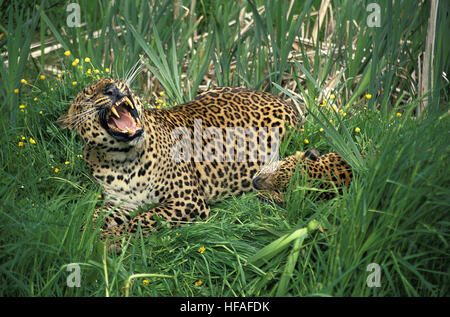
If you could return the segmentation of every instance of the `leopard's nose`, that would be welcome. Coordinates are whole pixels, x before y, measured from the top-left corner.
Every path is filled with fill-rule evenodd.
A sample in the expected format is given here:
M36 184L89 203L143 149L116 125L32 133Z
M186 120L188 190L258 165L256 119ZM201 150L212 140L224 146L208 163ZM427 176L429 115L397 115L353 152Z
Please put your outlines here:
M261 184L262 180L260 176L257 176L253 177L252 181L252 185L254 189L259 190L261 189Z
M120 89L115 85L113 84L111 84L105 89L104 94L110 97L113 101L114 102L121 100L125 95L121 93Z

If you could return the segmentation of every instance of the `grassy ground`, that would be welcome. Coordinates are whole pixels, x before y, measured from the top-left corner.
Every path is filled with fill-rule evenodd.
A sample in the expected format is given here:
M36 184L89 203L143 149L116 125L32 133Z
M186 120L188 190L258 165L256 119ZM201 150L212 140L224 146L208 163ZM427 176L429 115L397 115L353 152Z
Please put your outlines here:
M66 8L44 2L33 11L9 6L9 18L2 17L1 60L0 212L0 295L6 296L337 296L449 296L449 211L450 207L448 81L442 73L449 70L449 45L444 41L449 5L441 4L437 21L433 82L435 88L427 94L428 108L426 115L418 117L415 109L425 97L418 94L420 74L417 59L424 50L429 8L409 1L380 1L381 27L368 27L367 1L355 6L353 1L341 0L326 5L319 1L184 1L151 5L146 2L119 1L113 6L108 2L80 1L82 27L69 29L65 24ZM168 107L191 99L197 92L216 85L233 85L266 90L289 99L296 99L309 114L303 129L284 142L281 151L283 156L308 148L339 152L350 162L356 172L355 180L342 196L327 202L319 202L305 196L305 186L295 185L285 207L263 204L251 192L213 205L210 219L179 228L163 228L146 239L132 239L122 256L107 254L96 232L79 230L102 201L101 192L84 166L81 141L74 134L59 129L54 122L68 107L79 89L98 78L109 76L123 78L141 57L146 66L133 83L133 88L148 100L148 107ZM78 262L81 269L80 287L67 287L67 265ZM374 271L367 268L373 262L380 267L380 287L369 287ZM318 230L305 230L311 222L321 224ZM58 44L62 47L44 53L43 49ZM42 46L28 50L35 41Z

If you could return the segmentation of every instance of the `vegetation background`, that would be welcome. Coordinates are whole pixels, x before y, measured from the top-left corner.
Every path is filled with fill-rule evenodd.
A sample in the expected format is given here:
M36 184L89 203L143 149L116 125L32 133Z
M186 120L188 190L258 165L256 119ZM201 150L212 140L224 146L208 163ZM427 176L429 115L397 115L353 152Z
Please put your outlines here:
M79 1L79 22L67 1L0 1L0 296L449 296L449 212L450 208L449 143L449 2L428 1L348 0L271 1L267 0ZM98 231L79 231L102 201L101 193L83 164L81 142L72 132L59 130L54 121L65 112L79 90L102 76L125 78L140 59L143 66L132 86L147 102L147 107L169 107L192 99L198 92L214 86L241 86L268 91L297 102L308 117L302 130L283 142L282 156L307 148L317 148L322 152L337 151L347 159L355 170L355 179L343 195L325 203L304 195L311 188L304 182L293 184L285 206L261 203L252 192L213 205L210 219L179 228L163 228L146 239L131 239L123 255L108 254L98 238ZM81 270L80 287L67 287L68 264L79 263ZM380 265L379 287L368 287L375 282L371 262Z

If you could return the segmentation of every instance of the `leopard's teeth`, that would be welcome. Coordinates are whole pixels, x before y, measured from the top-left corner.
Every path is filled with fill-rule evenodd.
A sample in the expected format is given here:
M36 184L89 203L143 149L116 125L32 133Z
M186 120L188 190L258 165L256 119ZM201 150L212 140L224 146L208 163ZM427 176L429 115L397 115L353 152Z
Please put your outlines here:
M134 110L134 107L132 103L127 96L126 98L125 96L124 100L131 108L132 109Z
M119 114L115 108L114 105L111 109L111 112L119 119L120 119L120 115Z
M126 130L130 136L132 133L132 132L127 126Z
M141 128L141 122L138 118L136 119L138 128Z

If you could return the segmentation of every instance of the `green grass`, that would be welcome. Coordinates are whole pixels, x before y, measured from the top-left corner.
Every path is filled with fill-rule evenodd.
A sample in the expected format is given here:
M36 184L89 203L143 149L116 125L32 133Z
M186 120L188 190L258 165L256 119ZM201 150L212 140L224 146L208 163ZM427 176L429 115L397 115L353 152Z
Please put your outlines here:
M366 27L366 2L356 7L353 1L331 1L333 16L329 10L316 38L312 35L321 1L273 1L196 1L194 11L184 10L191 7L191 1L181 1L178 8L171 2L149 4L145 1L117 1L115 5L99 1L80 1L83 28L66 28L65 10L43 2L33 10L10 6L8 18L2 17L0 29L7 36L0 38L0 63L0 128L0 296L445 296L449 295L449 211L450 205L448 82L440 73L449 69L448 45L443 37L449 5L440 3L435 49L434 90L430 92L429 109L426 116L417 118L415 111L423 96L417 95L417 57L424 49L429 9L408 1L380 1L382 24L380 28ZM100 187L93 181L81 157L82 144L75 134L58 128L55 121L68 107L79 90L100 77L110 76L123 78L141 57L147 67L131 85L147 102L149 107L171 105L189 100L202 90L217 85L234 85L265 90L299 102L309 114L303 129L292 134L281 146L282 157L307 148L318 148L320 152L337 151L347 159L355 170L355 179L343 195L327 202L319 202L306 195L305 184L294 184L285 207L261 203L252 192L213 205L209 220L178 228L163 228L146 238L132 239L121 256L106 253L97 231L79 230L102 202ZM51 38L63 47L36 58L30 57L30 43L42 43ZM378 263L381 269L381 287L369 288L366 283L369 263ZM69 263L79 263L81 268L81 287L66 287ZM93 38L96 30L102 31L98 38ZM75 57L81 61L72 67ZM57 67L55 74L47 66ZM312 224L321 225L313 231Z

